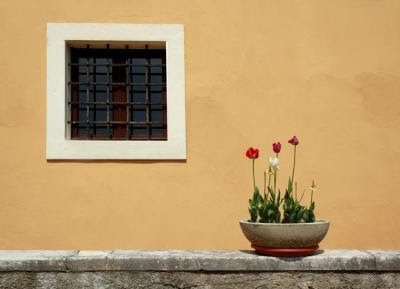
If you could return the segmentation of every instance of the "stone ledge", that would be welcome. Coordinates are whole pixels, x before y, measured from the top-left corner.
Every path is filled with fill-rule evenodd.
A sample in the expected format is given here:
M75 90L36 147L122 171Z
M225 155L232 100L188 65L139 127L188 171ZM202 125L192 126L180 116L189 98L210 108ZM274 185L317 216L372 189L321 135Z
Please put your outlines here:
M278 258L255 255L252 251L221 251L199 250L192 251L176 250L151 251L146 250L116 250L112 251L0 251L0 272L76 272L99 271L189 271L232 272L294 271L400 271L400 251L388 251L370 250L366 251L356 250L324 250L313 256L298 258Z

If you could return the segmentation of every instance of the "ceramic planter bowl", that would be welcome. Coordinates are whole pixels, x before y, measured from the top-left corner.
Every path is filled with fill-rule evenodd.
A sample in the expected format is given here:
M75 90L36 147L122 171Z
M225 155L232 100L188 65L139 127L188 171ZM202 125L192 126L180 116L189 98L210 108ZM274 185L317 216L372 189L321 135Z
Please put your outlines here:
M329 228L329 222L322 220L318 220L313 223L255 223L242 220L240 223L241 228L245 236L251 243L253 248L259 253L268 255L283 256L290 256L309 255L314 253L318 248L318 244L325 236Z

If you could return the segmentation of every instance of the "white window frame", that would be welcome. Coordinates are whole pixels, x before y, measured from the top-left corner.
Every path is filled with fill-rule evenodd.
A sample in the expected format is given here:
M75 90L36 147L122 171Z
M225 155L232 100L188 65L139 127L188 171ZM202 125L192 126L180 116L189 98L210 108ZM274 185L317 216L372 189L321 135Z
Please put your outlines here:
M47 134L46 159L136 159L140 160L151 159L186 159L185 105L184 52L184 27L180 24L108 24L54 23L47 23ZM167 111L168 141L113 140L70 140L67 122L69 115L67 101L68 86L67 88L68 67L67 63L68 49L67 44L71 41L104 41L133 42L138 41L149 42L154 41L166 43L167 87Z

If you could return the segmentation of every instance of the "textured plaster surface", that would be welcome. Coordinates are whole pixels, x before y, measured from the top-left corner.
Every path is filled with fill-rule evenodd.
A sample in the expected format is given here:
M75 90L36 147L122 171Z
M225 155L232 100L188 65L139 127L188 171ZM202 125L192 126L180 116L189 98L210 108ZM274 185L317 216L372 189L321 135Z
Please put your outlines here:
M400 249L399 211L400 165L400 1L392 0L279 1L273 0L152 0L148 1L138 0L0 0L0 185L0 249L11 249L148 249L224 249L251 248L239 228L238 221L248 217L247 204L252 192L251 162L243 156L248 146L257 146L262 150L256 164L256 182L262 188L263 173L272 152L271 143L281 141L279 187L285 187L291 172L292 149L286 142L295 133L300 139L295 175L300 193L316 180L317 191L314 195L317 217L331 222L331 227L321 246L325 248ZM46 162L46 24L52 22L75 23L126 23L185 24L185 53L187 162L161 161L68 161ZM303 198L309 203L310 197L307 191Z

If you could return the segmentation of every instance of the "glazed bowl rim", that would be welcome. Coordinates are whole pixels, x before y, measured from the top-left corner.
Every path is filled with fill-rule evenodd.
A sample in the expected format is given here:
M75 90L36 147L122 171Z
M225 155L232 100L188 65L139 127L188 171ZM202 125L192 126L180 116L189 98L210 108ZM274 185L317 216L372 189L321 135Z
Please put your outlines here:
M240 220L240 223L244 224L259 225L278 226L288 226L293 225L306 226L310 226L320 224L330 224L329 221L323 220L316 220L315 222L309 223L266 223L254 222L250 222L247 220Z

